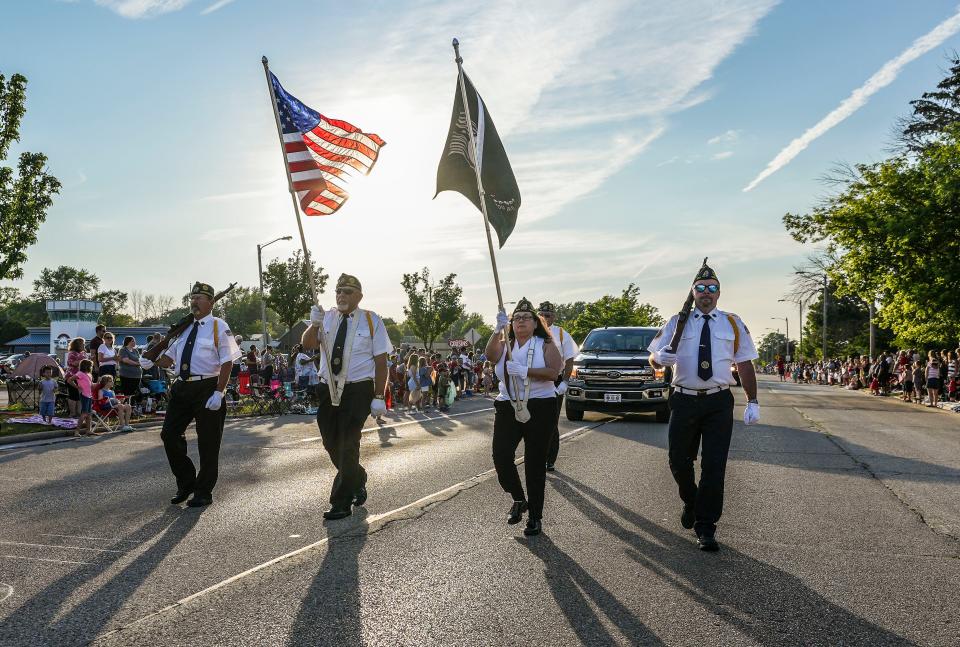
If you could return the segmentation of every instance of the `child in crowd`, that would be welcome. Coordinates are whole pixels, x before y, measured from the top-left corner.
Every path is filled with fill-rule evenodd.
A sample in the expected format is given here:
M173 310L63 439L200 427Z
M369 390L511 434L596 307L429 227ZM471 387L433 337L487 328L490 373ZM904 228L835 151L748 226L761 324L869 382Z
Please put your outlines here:
M913 373L909 365L902 369L902 395L901 399L906 402L912 402L912 397L914 388Z
M444 413L449 410L446 397L447 391L452 386L452 379L450 375L449 368L445 362L441 362L438 366L437 373L437 393L438 397L437 401L439 410Z
M929 351L929 359L926 366L927 380L926 384L930 402L927 406L932 407L937 407L938 403L938 397L941 389L940 370L940 359L939 354L935 351Z
M130 424L132 413L132 408L130 404L121 401L117 398L113 389L114 383L114 378L110 375L102 375L98 382L99 390L100 406L104 411L116 410L118 418L121 424L120 432L125 432L134 431L134 429Z
M910 371L912 378L914 391L915 401L919 403L923 403L924 371L922 363L918 360L913 363L912 371Z
M40 414L43 418L46 424L51 424L55 413L56 396L58 388L58 383L53 377L53 368L50 366L44 366L41 370L40 390L41 394L39 406L40 410Z
M489 395L492 391L494 387L494 371L492 363L486 360L483 364L482 374L483 384L483 392L485 396Z
M92 394L92 378L93 362L88 359L82 359L79 364L78 371L67 380L80 392L80 413L76 430L74 432L74 436L85 435L102 435L98 432L92 431L91 426Z

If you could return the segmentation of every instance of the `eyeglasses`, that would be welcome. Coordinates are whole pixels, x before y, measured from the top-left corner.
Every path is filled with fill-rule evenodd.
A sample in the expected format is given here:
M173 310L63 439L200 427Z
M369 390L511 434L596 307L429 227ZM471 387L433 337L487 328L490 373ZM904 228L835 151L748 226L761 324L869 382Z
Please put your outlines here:
M532 321L534 318L534 316L529 314L522 314L518 315L514 315L512 319L515 322Z
M354 292L354 290L350 288L338 288L335 290L336 294L342 294L348 296L352 295Z
M718 292L720 288L718 285L712 285L697 284L693 287L698 293L702 293L707 292L714 294Z

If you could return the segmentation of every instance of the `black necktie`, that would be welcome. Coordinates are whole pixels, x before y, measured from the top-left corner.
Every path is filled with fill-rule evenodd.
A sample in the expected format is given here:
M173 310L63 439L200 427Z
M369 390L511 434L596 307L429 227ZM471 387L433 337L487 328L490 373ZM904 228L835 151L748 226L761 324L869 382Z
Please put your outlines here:
M712 367L712 355L711 336L709 324L712 319L708 316L703 316L703 324L699 346L698 363L698 375L702 381L707 381L713 376Z
M199 321L194 321L192 329L186 341L181 357L181 364L179 374L180 378L185 380L190 377L190 365L192 356L192 352L195 344L200 323Z
M342 367L342 361L349 320L349 316L343 316L335 339L331 360L331 369L334 374L339 374Z

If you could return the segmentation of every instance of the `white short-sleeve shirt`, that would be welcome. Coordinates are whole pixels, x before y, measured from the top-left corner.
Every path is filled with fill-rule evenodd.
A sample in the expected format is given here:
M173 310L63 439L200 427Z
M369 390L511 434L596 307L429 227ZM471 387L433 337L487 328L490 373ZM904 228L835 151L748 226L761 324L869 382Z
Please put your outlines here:
M238 359L243 355L227 323L222 319L208 315L199 321L199 326L190 363L190 374L196 376L205 376L210 377L219 375L221 365ZM183 349L192 330L189 326L170 346L164 354L174 360L172 368L176 373L180 372ZM219 344L214 344L214 320L216 320L219 339Z
M352 319L359 317L355 326L355 337L352 348L346 381L353 382L376 377L374 357L392 352L393 347L381 318L374 312L357 308L347 316ZM342 316L337 308L331 308L324 315L324 326L331 353ZM326 357L321 357L319 374L324 381L327 377ZM369 332L372 324L373 335ZM368 324L367 313L371 318Z
M561 354L563 362L576 357L579 353L579 347L569 332L556 325L551 325L550 330L553 340Z
M731 364L754 360L759 357L749 331L737 315L729 314L715 309L707 315L695 309L690 315L685 325L677 351L677 364L674 368L672 384L692 389L705 389L723 385L732 385L736 382L731 371ZM701 380L698 374L699 344L704 321L708 316L711 320L712 377L707 381ZM658 352L669 345L676 327L678 316L674 315L655 337L648 347L656 361ZM739 329L739 349L734 352L737 337L730 320Z

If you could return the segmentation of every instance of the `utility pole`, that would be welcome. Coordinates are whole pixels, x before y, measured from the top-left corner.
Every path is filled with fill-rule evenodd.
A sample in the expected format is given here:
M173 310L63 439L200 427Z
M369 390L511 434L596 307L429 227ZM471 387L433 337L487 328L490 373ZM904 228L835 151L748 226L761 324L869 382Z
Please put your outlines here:
M822 326L822 358L825 362L827 358L827 317L828 289L828 277L825 271L823 278L823 303Z
M874 301L871 297L869 304L869 353L871 361L873 361L875 354L875 326L874 322L875 314L875 306Z

